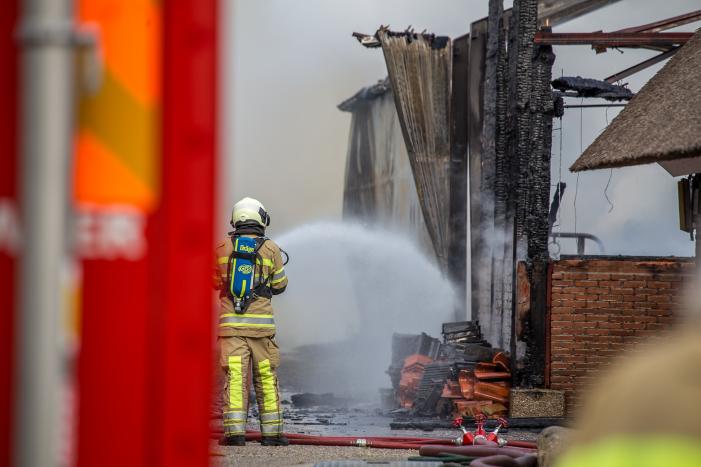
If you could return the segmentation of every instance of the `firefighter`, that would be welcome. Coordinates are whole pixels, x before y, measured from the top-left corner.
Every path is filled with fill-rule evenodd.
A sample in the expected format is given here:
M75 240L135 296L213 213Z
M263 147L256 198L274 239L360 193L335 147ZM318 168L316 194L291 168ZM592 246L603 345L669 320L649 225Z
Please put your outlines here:
M224 436L220 441L221 445L241 446L245 444L245 427L248 411L249 377L252 373L259 413L262 437L261 444L269 446L285 446L289 444L287 438L282 435L283 421L278 388L277 369L280 362L279 350L275 340L275 327L271 297L285 292L288 281L285 273L281 250L275 242L265 237L265 230L270 222L270 217L262 204L253 198L245 198L234 205L231 224L234 229L216 249L215 287L219 290L220 304L218 339L220 362L226 377L223 394L223 414Z

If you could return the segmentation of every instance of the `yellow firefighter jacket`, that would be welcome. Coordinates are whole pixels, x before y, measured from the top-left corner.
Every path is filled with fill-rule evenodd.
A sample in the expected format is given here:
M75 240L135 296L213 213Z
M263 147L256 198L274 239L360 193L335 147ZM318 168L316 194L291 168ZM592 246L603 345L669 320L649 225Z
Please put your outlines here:
M216 260L213 280L220 297L218 335L223 336L266 337L275 335L274 313L270 298L255 296L244 314L235 314L233 303L228 294L229 284L229 259L234 249L231 238L228 237L216 247ZM285 289L288 282L284 268L280 249L274 241L268 239L259 247L256 271L254 279L254 284L268 284L273 296L282 293ZM256 235L242 235L254 238Z

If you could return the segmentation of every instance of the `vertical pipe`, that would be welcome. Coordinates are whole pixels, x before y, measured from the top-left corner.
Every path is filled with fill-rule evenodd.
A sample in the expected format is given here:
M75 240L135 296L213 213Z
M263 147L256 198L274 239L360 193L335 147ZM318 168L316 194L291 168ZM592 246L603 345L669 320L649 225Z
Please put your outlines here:
M73 5L71 0L24 0L19 32L20 48L20 80L22 88L20 102L21 207L24 237L20 263L19 310L16 332L17 339L15 440L14 465L27 467L56 465L58 453L58 428L59 383L61 379L61 352L58 335L61 306L60 268L65 250L68 170L73 118L73 54L72 49Z

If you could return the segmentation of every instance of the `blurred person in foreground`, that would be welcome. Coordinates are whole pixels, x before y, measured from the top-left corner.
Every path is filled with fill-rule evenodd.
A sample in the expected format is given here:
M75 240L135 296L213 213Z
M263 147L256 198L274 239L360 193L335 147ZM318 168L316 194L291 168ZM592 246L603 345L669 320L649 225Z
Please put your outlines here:
M248 412L249 376L252 372L260 421L261 444L269 446L285 446L289 444L283 433L283 417L280 404L277 371L280 361L279 349L275 341L275 325L271 298L285 291L288 281L285 273L281 250L276 243L265 236L265 230L270 222L270 217L262 204L253 198L245 198L235 204L232 214L231 224L234 230L216 247L215 288L219 290L220 306L218 341L220 364L226 375L223 394L223 414L224 436L220 441L221 445L241 446L245 444L245 429Z
M582 407L578 421L568 443L568 448L556 463L556 467L580 467L589 466L606 467L701 466L701 286L701 280L697 278L693 289L687 294L685 307L680 311L677 324L671 331L663 333L632 349L600 377Z

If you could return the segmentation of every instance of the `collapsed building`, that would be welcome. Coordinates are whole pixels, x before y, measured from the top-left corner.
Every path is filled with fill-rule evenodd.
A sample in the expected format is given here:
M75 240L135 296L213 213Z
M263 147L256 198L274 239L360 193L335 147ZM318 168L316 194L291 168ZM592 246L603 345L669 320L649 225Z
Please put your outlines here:
M353 34L364 46L383 50L389 78L362 90L338 107L352 113L351 134L346 166L344 216L404 227L413 233L427 254L435 256L464 299L455 310L456 322L469 317L479 322L479 333L492 348L502 350L509 356L509 383L518 387L549 388L565 392L568 412L576 405L578 387L627 346L672 324L674 308L679 303L679 287L693 272L693 260L683 258L586 256L585 242L599 239L587 233L553 232L553 223L566 186L562 182L552 189L550 180L553 119L562 117L569 96L627 103L634 95L616 82L677 53L693 34L662 31L701 19L701 11L610 33L553 33L552 27L613 2L515 0L512 9L504 11L502 0L489 0L489 16L472 24L469 33L456 39L411 31L394 32L383 26L374 35ZM602 53L608 48L643 47L660 51L659 55L601 80L577 77L552 78L553 45L586 44ZM411 399L414 410L421 408L419 369L425 374L436 358L415 358L408 363L407 386L414 394L394 388L401 405ZM555 236L576 238L577 254L552 259L547 246Z

